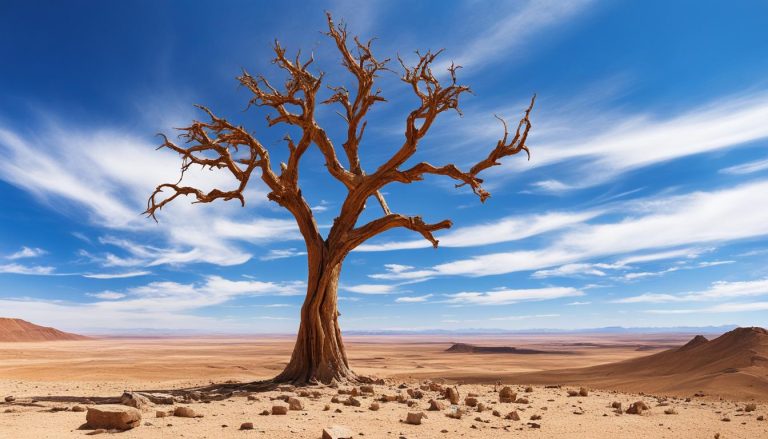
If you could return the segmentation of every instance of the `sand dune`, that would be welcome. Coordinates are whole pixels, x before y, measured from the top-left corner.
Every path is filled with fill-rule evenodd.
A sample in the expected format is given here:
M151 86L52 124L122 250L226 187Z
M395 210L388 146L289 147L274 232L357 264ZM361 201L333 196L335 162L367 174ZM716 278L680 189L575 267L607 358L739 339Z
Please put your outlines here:
M54 328L41 326L33 324L24 320L11 318L0 318L0 342L36 342L47 341L70 340L86 340L88 337L61 331Z
M659 393L678 395L691 395L695 393L702 393L741 399L768 399L768 330L753 327L735 329L711 341L702 336L697 336L683 346L643 357L618 362L578 369L563 369L521 374L510 377L515 381L523 383L550 384L581 384L634 392Z

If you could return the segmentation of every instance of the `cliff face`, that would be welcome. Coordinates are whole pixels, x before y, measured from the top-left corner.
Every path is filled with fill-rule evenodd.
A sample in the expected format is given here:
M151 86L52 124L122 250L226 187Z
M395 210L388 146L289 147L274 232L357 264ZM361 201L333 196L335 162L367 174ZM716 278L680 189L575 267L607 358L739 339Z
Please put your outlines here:
M49 341L72 340L84 340L89 338L87 337L61 331L54 328L41 326L33 324L24 320L12 318L0 318L0 342L26 342Z

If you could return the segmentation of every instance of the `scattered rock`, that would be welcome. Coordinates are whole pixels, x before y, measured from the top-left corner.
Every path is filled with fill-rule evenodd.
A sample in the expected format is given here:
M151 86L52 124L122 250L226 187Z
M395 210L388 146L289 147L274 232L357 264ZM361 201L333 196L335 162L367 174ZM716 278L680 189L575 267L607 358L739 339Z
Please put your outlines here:
M430 411L441 411L445 409L445 404L440 401L439 401L432 399L429 401L430 407L427 409Z
M407 389L407 392L409 396L415 399L422 399L424 395L422 391L418 389L409 389L411 388Z
M150 408L151 404L149 399L141 395L135 393L129 392L124 392L120 399L120 403L127 406L136 408L142 411L145 411Z
M649 407L642 401L638 401L636 402L631 404L629 408L628 408L626 412L627 414L631 414L642 415L643 412L649 410Z
M190 418L203 417L203 415L196 413L192 408L179 406L174 409L173 416L178 417Z
M422 419L428 417L422 412L408 412L405 422L405 423L413 425L419 425L422 423Z
M6 396L4 400L9 403L15 401L15 397L13 396Z
M322 434L322 439L351 439L355 436L348 427L340 425L332 425L332 426L324 428Z
M292 397L288 400L289 409L292 410L296 411L300 411L304 410L304 408L302 402L298 398Z
M673 408L668 408L664 410L664 414L669 415L675 415L679 413Z
M527 393L531 393L533 391L533 387L531 386L527 386L524 391Z
M254 395L248 395L247 398L248 401L259 401L259 398Z
M450 404L458 404L460 399L459 393L457 389L454 387L449 387L445 389L444 397L447 399L452 403Z
M748 405L747 403L744 409L745 412L752 412L756 410L757 408L756 404L754 403L749 403Z
M515 403L520 404L528 404L530 403L528 399L529 398L519 398L515 400Z
M617 401L613 401L611 405L611 408L616 409L616 411L621 412L622 410L622 403Z
M370 406L369 405L369 410L374 411L378 411L380 408L380 406L378 402L372 402Z
M78 405L76 405L71 408L71 411L76 412L84 412L87 410L83 407Z
M273 405L271 412L272 412L272 415L286 415L288 412L288 406L280 404L276 405Z
M758 422L759 421L764 421L764 419L765 419L763 415L761 415L756 418Z
M583 387L582 386L579 390L579 396L583 397L587 397L589 393L587 389Z
M478 402L477 398L473 397L469 397L465 398L465 405L469 406L470 407L476 407L478 403Z
M374 387L371 385L361 385L360 388L361 393L370 394L374 394Z
M266 416L270 415L270 411L265 409L261 412L260 413L261 416Z
M542 416L537 414L535 414L530 417L530 420L534 421L535 420L541 420L542 418Z
M484 403L480 402L478 402L476 408L477 412L482 412L486 410L486 407Z
M731 419L728 417L724 417L720 420L723 422L731 422Z
M567 390L567 395L570 397L574 397L579 396L579 392L575 390Z
M122 405L101 405L97 407L89 407L86 416L87 425L92 428L98 429L100 428L107 429L128 430L140 426L141 418L141 412L135 408Z
M156 415L155 413L156 418L163 418L167 416L169 414L165 411L156 411Z
M361 406L361 402L359 400L352 396L350 396L345 402L344 400L344 405L349 406L359 407Z
M520 417L516 410L511 412L509 412L505 417L505 419L516 421L520 421Z
M516 392L515 392L508 386L504 386L499 392L499 401L502 403L511 403L515 401L517 396Z
M462 409L458 407L452 407L452 409L445 415L448 417L454 419L461 419L464 413Z
M500 417L501 415L501 413L497 410L493 410L492 413L493 416Z
M539 429L541 427L540 424L532 422L530 422L527 424L530 428Z
M244 422L246 423L242 423L240 427L240 430L253 430L254 428L254 424L251 422Z

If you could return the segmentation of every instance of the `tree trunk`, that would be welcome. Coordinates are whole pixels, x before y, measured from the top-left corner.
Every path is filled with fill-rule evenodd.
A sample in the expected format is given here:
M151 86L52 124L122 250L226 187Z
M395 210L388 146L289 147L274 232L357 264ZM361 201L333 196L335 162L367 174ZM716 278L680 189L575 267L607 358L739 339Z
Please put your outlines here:
M301 321L295 346L289 363L283 372L274 379L278 382L288 382L296 384L313 384L318 383L327 384L357 381L358 377L350 370L338 323L337 294L338 283L342 264L331 266L321 263L313 264L310 256L307 294L301 312Z

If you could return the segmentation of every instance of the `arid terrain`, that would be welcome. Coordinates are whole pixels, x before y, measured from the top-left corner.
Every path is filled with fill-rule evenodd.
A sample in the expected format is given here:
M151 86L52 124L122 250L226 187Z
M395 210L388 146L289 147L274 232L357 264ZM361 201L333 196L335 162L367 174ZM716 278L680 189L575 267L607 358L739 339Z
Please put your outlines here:
M768 366L760 359L768 334L745 328L719 341L692 340L691 334L617 335L416 336L346 336L351 365L358 373L383 378L387 384L373 386L374 394L361 393L349 402L351 387L296 389L279 389L257 393L238 393L226 399L211 401L176 401L174 405L150 404L144 407L140 426L120 434L120 438L231 437L320 438L325 427L340 425L348 427L355 437L388 438L588 437L593 438L634 437L675 438L768 438L768 391ZM287 363L294 339L286 336L250 337L222 338L99 338L73 341L0 343L0 438L77 438L98 430L81 429L87 414L72 408L94 406L82 401L46 401L46 397L119 397L123 392L190 387L228 381L252 381L273 376ZM278 397L299 399L303 410L289 410L286 415L260 415L283 403ZM176 407L189 407L202 417L159 417ZM514 402L500 402L500 390L507 384L517 394ZM625 413L632 403L643 400L649 409L640 415ZM421 425L404 423L409 413L425 412ZM454 386L459 392L458 404L452 405L444 390ZM374 400L399 397L400 401L380 401L378 410L370 410ZM441 411L429 411L430 399L445 405ZM238 430L245 422L253 422L254 430ZM459 420L448 416L457 410L464 411ZM743 364L735 368L727 365L740 360ZM621 402L621 413L610 405ZM486 406L479 411L475 401ZM14 400L1 403L6 395Z

